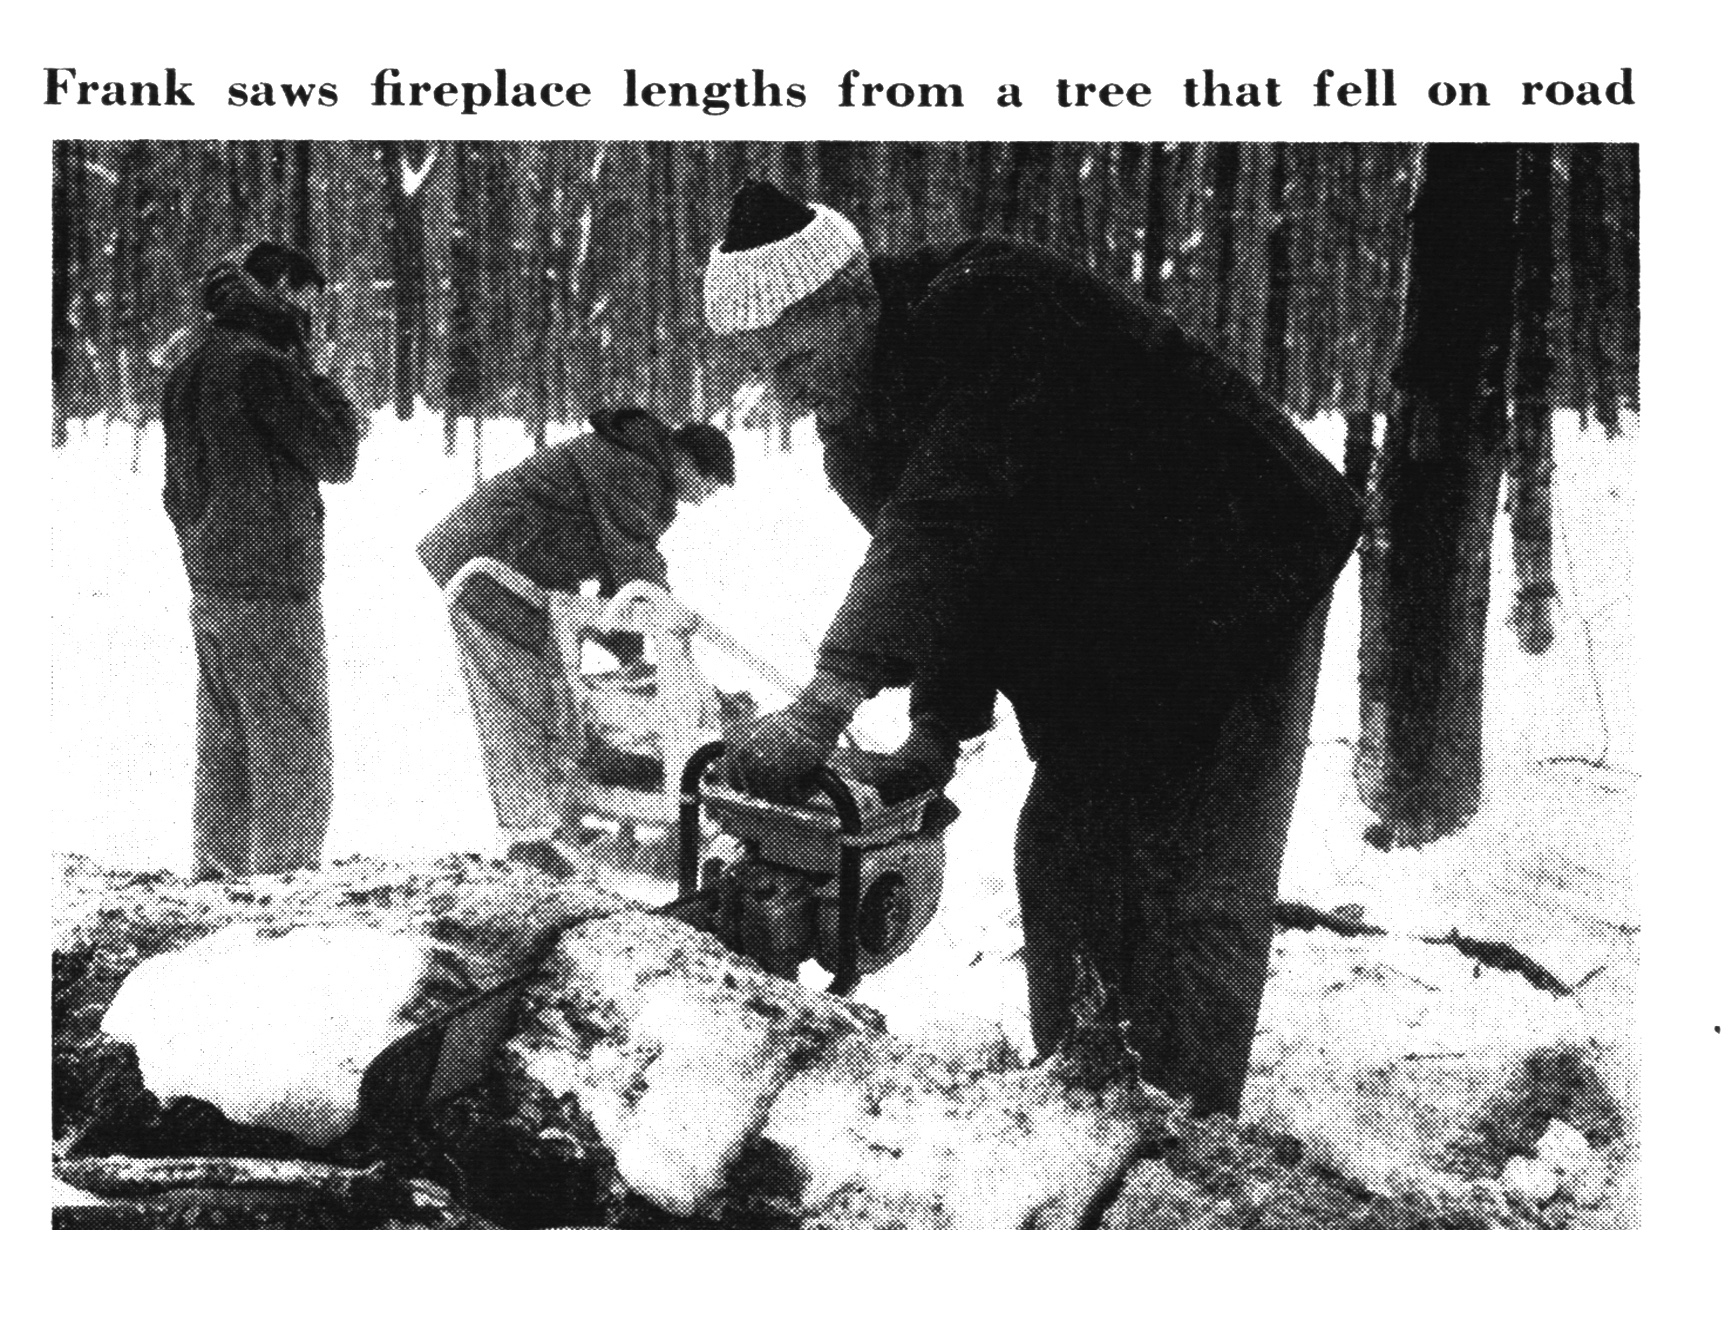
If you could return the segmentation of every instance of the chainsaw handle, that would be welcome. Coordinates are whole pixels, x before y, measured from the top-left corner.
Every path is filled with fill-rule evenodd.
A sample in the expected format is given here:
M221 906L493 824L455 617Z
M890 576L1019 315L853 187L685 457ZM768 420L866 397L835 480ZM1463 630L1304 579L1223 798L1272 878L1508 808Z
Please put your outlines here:
M815 784L832 805L838 822L838 968L828 992L837 996L848 996L858 984L858 930L861 895L861 813L849 785L829 767L823 765ZM702 803L701 780L704 773L725 753L725 742L715 741L696 750L687 761L680 782L678 872L680 902L696 894L700 880L700 810Z
M678 887L680 900L693 896L699 885L700 849L700 807L702 803L700 780L709 767L723 755L726 749L723 741L714 741L696 749L687 760L679 785L679 806Z

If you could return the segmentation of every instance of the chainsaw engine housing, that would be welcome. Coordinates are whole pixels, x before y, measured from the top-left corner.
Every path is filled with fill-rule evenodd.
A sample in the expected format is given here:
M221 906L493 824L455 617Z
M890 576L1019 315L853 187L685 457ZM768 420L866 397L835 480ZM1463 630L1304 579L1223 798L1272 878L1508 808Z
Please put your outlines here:
M714 933L729 947L776 974L793 977L802 963L813 958L828 971L839 975L842 964L839 875L842 843L836 817L831 811L778 805L715 788L705 797L722 831L741 843L742 852L710 879ZM855 841L859 854L859 900L856 936L856 973L871 974L899 957L931 922L939 903L945 854L943 830L956 813L950 802L932 792L885 808L868 788L858 787L861 822Z

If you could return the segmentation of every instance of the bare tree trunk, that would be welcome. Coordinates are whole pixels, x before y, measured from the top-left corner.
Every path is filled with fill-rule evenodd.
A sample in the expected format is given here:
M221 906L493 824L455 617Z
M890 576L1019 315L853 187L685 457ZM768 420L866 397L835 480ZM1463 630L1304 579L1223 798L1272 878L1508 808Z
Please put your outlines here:
M1635 412L1639 408L1640 338L1640 252L1639 248L1640 156L1638 143L1611 143L1604 148L1608 167L1607 214L1616 274L1610 305L1616 372L1615 397Z
M1273 144L1268 192L1271 228L1266 238L1266 296L1262 364L1263 385L1272 398L1288 408L1290 391L1289 352L1291 297L1293 280L1291 250L1295 218L1292 214L1292 184L1290 166L1290 147L1284 144Z
M1464 826L1475 814L1481 794L1483 680L1491 537L1506 440L1505 378L1512 321L1515 236L1516 149L1505 145L1445 145L1429 147L1426 177L1412 214L1411 288L1396 382L1403 393L1387 430L1363 560L1365 606L1361 656L1362 727L1355 767L1359 793L1380 819L1367 838L1382 846L1421 845Z
M1272 147L1262 143L1219 145L1218 211L1221 231L1219 277L1219 341L1236 365L1255 382L1264 384L1270 276L1268 238L1274 225L1269 191Z
M1613 317L1609 301L1609 255L1604 212L1604 148L1598 144L1580 143L1570 148L1569 215L1572 285L1571 401L1582 421L1591 417L1604 426L1613 426L1615 406L1608 383L1613 374L1607 347L1608 327Z
M1168 308L1182 328L1207 341L1213 341L1219 322L1220 293L1218 238L1213 187L1216 171L1216 147L1210 143L1182 143L1177 184L1177 204L1173 210L1175 227L1170 244L1175 267L1167 288Z
M1356 409L1345 413L1346 431L1343 473L1346 479L1359 496L1367 495L1374 456L1374 435L1375 413L1365 409Z
M450 145L453 205L449 244L451 292L447 340L448 354L443 390L445 456L455 455L458 418L479 415L483 371L480 323L482 312L482 277L480 249L483 237L480 215L478 144L459 141Z
M76 349L70 318L71 292L71 235L84 218L72 213L70 174L80 163L73 159L72 143L57 139L53 145L52 166L53 174L52 225L51 330L52 447L58 449L67 444L67 402L68 366Z
M654 325L652 144L637 142L608 143L602 179L603 200L596 218L595 252L599 287L605 298L599 317L603 347L603 396L596 401L606 406L649 405L656 350Z
M1511 463L1508 496L1517 591L1510 620L1526 653L1545 653L1553 641L1552 604L1557 593L1552 570L1553 380L1555 371L1550 324L1553 308L1555 228L1552 200L1554 147L1531 146L1519 148L1518 209L1518 260L1515 291L1515 333L1512 370Z
M1169 225L1170 191L1169 147L1164 142L1151 142L1146 147L1143 188L1144 208L1144 231L1141 276L1141 290L1146 301L1162 308L1166 304L1165 285Z
M413 416L416 397L424 390L427 359L427 301L422 186L433 148L422 142L383 142L380 149L388 211L391 271L395 307L393 380L396 414L403 421Z
M524 356L518 362L518 369L524 376L525 427L537 450L546 446L550 404L552 339L556 294L555 276L556 262L554 234L558 221L553 212L559 179L556 156L563 146L557 143L526 143L525 165L531 184L532 235L529 241L528 301L528 330Z
M287 236L290 243L301 250L311 252L313 244L311 191L312 157L312 144L306 140L290 143Z

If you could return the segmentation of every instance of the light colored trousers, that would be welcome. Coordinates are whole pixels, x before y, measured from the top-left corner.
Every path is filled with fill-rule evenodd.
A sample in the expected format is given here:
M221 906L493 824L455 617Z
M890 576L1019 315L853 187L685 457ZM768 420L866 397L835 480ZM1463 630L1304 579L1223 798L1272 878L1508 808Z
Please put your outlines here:
M195 593L190 610L199 674L196 709L197 757L193 819L193 865L195 876L283 873L317 866L332 809L332 765L325 634L318 600L250 599Z
M562 737L568 720L569 691L552 641L547 641L552 653L530 649L493 630L458 605L450 609L449 616L463 675L468 689L498 827L510 834L548 834L561 822L570 789L572 765Z

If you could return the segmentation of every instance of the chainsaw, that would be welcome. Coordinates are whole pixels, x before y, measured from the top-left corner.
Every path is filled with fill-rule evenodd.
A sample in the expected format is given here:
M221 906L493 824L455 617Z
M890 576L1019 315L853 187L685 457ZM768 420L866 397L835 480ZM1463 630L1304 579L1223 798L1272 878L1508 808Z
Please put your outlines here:
M677 861L678 897L655 911L713 934L728 948L777 976L792 978L811 960L833 977L827 991L848 996L864 975L878 971L903 954L933 919L939 901L945 857L944 832L960 811L936 788L890 804L846 771L849 751L841 748L820 772L812 802L792 806L757 798L709 781L707 774L726 748L715 741L691 755L680 779ZM514 1020L516 1002L539 966L527 966L420 1024L392 1042L366 1067L361 1084L361 1119L376 1129L391 1127L480 1081ZM717 828L720 853L705 856L705 814Z
M728 948L778 976L794 979L803 963L814 960L834 977L828 992L849 995L863 975L876 972L900 956L932 920L939 902L945 854L943 834L959 810L934 788L891 804L845 773L846 750L839 751L818 776L816 792L824 804L795 806L767 801L703 781L706 772L725 750L715 742L692 755L682 776L678 855L679 917L715 934ZM702 815L705 808L738 851L729 861L717 855L702 863Z

